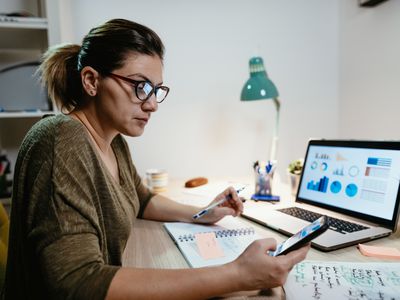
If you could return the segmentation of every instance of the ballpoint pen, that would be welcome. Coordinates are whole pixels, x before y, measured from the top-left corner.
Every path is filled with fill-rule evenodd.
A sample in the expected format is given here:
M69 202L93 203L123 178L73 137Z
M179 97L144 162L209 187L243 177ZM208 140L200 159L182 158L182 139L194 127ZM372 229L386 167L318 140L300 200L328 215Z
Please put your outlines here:
M276 164L274 164L274 166L273 164L268 172L268 174L271 174L271 176L274 172L276 168Z
M267 165L266 166L266 173L269 174L271 170L273 165L272 165L271 161L268 161Z
M229 195L227 196L226 196L222 199L216 202L211 204L199 212L192 216L193 219L197 219L202 217L202 216L206 214L212 209L219 205L220 205L226 201L232 198L232 197L233 196ZM236 193L242 192L241 191L246 187L242 187L238 189L237 188Z

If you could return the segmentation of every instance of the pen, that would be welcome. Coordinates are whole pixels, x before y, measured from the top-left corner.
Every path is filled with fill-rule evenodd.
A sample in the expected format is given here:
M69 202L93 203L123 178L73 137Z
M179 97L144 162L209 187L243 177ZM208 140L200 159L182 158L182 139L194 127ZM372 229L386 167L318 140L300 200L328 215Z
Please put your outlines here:
M192 216L193 219L197 219L208 213L209 211L219 205L232 198L232 197L230 194L222 199L208 206L204 209ZM241 192L246 187L243 187L236 190L237 193Z
M272 169L272 165L270 161L268 161L268 164L266 166L266 172L269 173L270 173L271 169Z
M272 174L276 167L276 161L268 161L268 164L266 166L266 173L268 174Z
M272 165L268 173L269 174L273 174L274 170L275 172L276 166L277 165Z

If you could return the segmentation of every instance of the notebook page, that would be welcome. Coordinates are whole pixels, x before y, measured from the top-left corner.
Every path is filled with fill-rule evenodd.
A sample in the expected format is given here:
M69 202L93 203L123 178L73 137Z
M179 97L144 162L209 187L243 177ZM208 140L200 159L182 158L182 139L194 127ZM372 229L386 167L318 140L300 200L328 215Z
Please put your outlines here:
M217 225L201 225L197 224L176 222L168 223L164 223L165 228L174 240L190 266L195 268L225 264L234 260L255 240L261 238L261 237L254 232L254 229L232 218L228 217ZM215 231L220 248L223 250L224 256L216 258L207 259L203 259L199 251L194 235L198 233L210 232Z

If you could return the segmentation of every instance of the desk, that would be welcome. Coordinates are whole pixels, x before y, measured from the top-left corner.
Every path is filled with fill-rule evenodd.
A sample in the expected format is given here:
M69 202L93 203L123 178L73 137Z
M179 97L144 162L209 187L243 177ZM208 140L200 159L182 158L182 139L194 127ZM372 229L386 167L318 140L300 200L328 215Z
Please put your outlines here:
M137 219L136 220L123 257L123 262L124 266L148 268L188 268L188 265L180 252L172 240L162 226L162 222L157 222ZM308 260L373 262L380 261L394 261L389 260L366 257L360 254L356 246L351 246L343 249L325 253L314 249L311 249L307 257ZM189 190L184 188L184 180L172 180L168 187L168 191L164 194L174 200L183 203L197 205L204 205L213 200L201 195L188 194ZM228 299L285 299L282 288L275 288L267 291L245 293L237 293L228 295ZM288 238L277 232L242 218L239 219L244 223L253 226L258 233L264 237L272 237L281 242ZM368 242L369 245L396 247L400 249L400 229L389 237ZM293 201L293 196L291 196L289 187L278 180L274 182L274 188L281 197L282 201ZM209 185L210 189L224 184L229 182L229 180L224 181L210 180ZM246 180L239 180L231 181L232 184L240 182L250 184L249 189L249 193L251 194L254 182ZM245 205L256 205L268 207L273 205L272 204L249 202Z

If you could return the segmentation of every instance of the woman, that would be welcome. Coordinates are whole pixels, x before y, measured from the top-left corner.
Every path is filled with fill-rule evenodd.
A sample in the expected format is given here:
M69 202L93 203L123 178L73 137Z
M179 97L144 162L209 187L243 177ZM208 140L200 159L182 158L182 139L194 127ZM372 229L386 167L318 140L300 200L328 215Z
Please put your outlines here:
M151 115L168 94L169 89L163 85L162 72L164 47L158 36L148 28L127 20L115 19L91 30L83 41L82 46L68 45L49 50L45 55L41 68L43 80L48 88L49 94L64 114L45 118L32 127L22 144L16 165L12 207L9 253L6 277L5 295L7 299L126 299L156 298L165 299L202 299L233 291L273 287L283 284L290 269L306 256L307 247L278 258L269 257L265 252L276 247L275 241L270 239L256 241L234 262L222 266L199 269L169 270L142 269L121 267L121 257L136 217L162 221L193 221L191 216L199 210L195 207L182 205L150 192L143 184L132 163L127 145L121 135L140 136ZM232 199L198 220L204 223L213 223L228 215L238 216L244 209L234 189L229 188L215 198L214 202L230 194Z

